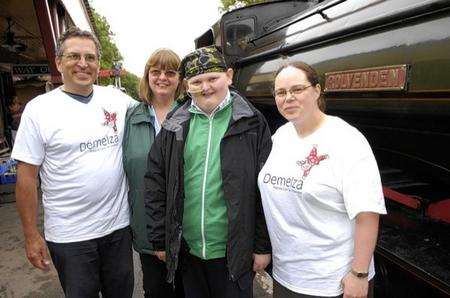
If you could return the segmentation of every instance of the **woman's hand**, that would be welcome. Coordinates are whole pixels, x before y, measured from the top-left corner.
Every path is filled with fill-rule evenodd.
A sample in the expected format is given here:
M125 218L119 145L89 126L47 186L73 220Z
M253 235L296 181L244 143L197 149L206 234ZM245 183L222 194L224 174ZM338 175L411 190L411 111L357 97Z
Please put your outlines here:
M368 293L368 279L366 278L359 278L348 272L344 277L342 280L342 284L344 292L343 297L344 298L363 298L367 297Z

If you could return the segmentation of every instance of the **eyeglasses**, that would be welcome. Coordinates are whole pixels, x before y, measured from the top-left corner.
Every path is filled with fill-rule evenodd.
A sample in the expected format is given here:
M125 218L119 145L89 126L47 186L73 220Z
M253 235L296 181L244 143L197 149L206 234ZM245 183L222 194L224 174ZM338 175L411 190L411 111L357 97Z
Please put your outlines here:
M297 96L303 93L307 88L312 87L312 85L305 86L301 85L298 85L291 87L289 90L281 89L274 90L273 94L276 99L285 99L287 98L287 94L289 93L294 96Z
M177 76L178 72L173 70L164 70L166 71L160 70L156 70L150 70L149 73L153 78L157 78L160 77L161 74L164 73L165 77L170 78L175 78Z
M98 59L97 55L93 54L87 54L83 55L79 53L67 53L69 54L65 54L61 55L61 57L65 57L68 60L73 62L77 62L81 60L82 57L84 57L84 60L89 63L94 63L98 61Z

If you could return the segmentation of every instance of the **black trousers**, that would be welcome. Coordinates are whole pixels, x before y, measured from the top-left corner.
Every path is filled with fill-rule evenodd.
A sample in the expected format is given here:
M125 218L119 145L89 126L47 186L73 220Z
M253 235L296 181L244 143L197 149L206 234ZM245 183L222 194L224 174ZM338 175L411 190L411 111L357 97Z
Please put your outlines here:
M134 276L131 239L131 232L128 226L103 237L84 241L68 243L55 243L47 241L48 246L52 260L57 270L60 282L66 297L71 298L82 298L99 297L99 292L102 292L102 297L107 298L132 297L134 284Z
M292 291L285 287L279 283L274 279L273 282L273 298L342 298L343 294L333 297L329 297L315 296L298 293ZM368 295L367 298L373 298L374 296L374 283L373 279L369 281Z
M188 254L184 256L182 272L182 281L184 286L185 296L188 298L253 298L253 286L254 272L250 271L242 276L237 281L233 282L231 279L230 280L225 258L221 258L209 260L204 260L192 255Z
M181 277L178 271L176 272L175 279L175 290L172 284L167 283L166 279L167 275L167 271L165 262L159 260L156 256L148 254L140 254L141 265L142 265L143 278L144 298L183 298L184 296L183 286L181 281Z

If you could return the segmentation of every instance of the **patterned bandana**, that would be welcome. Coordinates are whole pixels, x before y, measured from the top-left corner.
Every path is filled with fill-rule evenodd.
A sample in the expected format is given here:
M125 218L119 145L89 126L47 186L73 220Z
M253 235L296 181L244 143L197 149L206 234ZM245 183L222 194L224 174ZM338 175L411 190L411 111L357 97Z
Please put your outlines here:
M193 77L204 73L217 72L225 72L227 69L226 63L223 55L218 47L214 46L209 46L198 49L184 57L180 64L179 71L181 78L188 79Z

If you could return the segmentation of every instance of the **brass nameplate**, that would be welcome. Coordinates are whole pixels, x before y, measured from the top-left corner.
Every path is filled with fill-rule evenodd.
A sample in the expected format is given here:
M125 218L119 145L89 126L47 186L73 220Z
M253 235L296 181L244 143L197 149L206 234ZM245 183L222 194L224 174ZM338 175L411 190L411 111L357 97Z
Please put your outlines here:
M386 91L405 90L406 86L407 69L407 65L393 65L391 66L385 66L361 69L325 73L325 86L324 91L327 92L352 91Z

